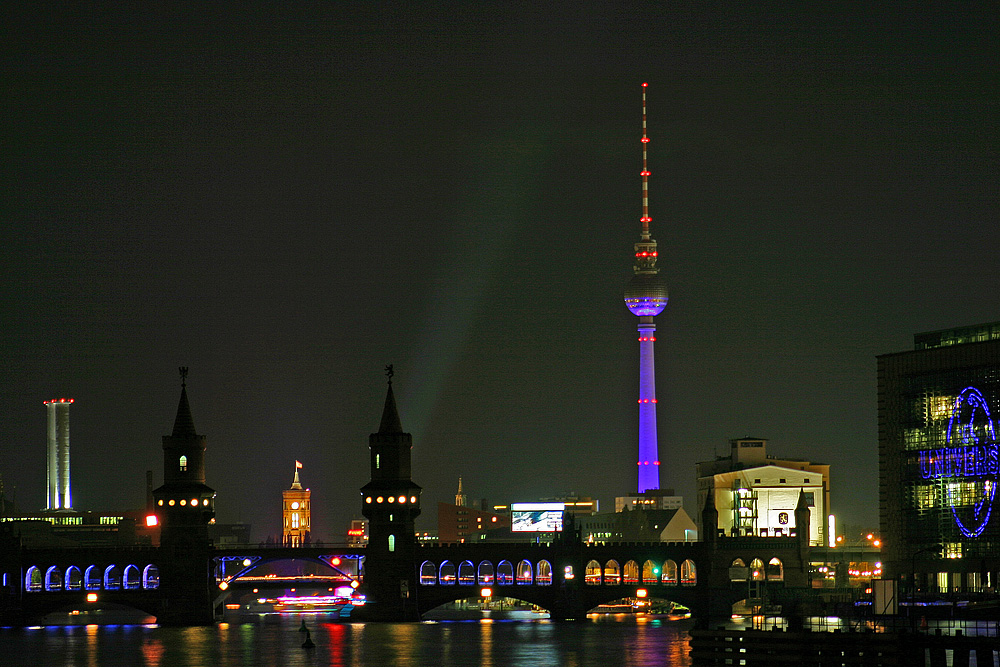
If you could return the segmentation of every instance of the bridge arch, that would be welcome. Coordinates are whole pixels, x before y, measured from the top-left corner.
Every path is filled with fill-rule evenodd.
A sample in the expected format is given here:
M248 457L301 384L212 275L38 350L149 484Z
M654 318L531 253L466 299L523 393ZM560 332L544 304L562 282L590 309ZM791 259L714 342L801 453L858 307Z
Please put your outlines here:
M759 558L754 558L750 564L750 571L749 576L752 581L761 581L765 579L765 570L763 561Z
M141 588L140 573L138 567L132 563L126 566L123 575L123 588L127 590L136 590Z
M504 559L499 562L496 572L496 583L501 586L512 585L514 582L514 572L512 563L508 560Z
M43 590L44 581L43 574L37 566L31 565L26 572L24 586L25 590L31 592L35 592Z
M678 581L678 570L676 562L671 559L669 559L664 562L662 570L662 576L661 583L668 585L677 585Z
M625 584L638 584L640 577L639 566L635 560L628 560L623 567L622 576L622 582Z
M655 584L660 582L660 567L650 559L644 561L642 568L641 577L642 583Z
M446 560L439 566L439 581L441 585L446 586L455 585L457 580L455 565L450 560Z
M478 584L482 586L489 586L493 585L494 579L494 568L493 563L487 560L484 560L479 563L477 577Z
M426 560L421 563L419 574L419 583L422 585L436 585L438 575L436 566L432 561Z
M475 567L470 560L465 560L459 565L458 574L458 585L471 586L475 584Z
M518 562L516 576L516 583L519 585L531 585L533 582L533 571L532 564L526 560L522 560Z
M46 570L44 584L44 589L47 591L61 591L63 587L63 573L57 566L53 565Z
M783 565L780 559L776 557L771 558L766 567L766 577L767 581L783 581L784 577Z
M605 585L619 585L621 582L621 569L619 564L615 559L610 559L605 564L603 574L602 583Z
M696 567L694 561L690 559L687 559L682 562L680 569L680 584L683 586L693 586L697 584L697 576Z
M553 582L553 576L551 563L547 560L543 559L538 561L536 568L536 574L535 581L537 585L544 586L550 586Z
M585 570L585 583L588 585L600 585L601 581L602 569L600 563L596 560L591 559L587 564Z
M154 564L149 564L144 568L142 580L144 589L151 590L159 588L160 577L159 568Z
M96 565L91 565L86 568L84 575L84 588L89 591L100 590L101 586L101 578L100 571Z
M120 569L117 565L111 564L104 570L103 585L104 590L120 590L122 586L122 575Z
M76 565L67 566L65 573L64 586L65 591L78 591L82 590L83 584L81 571Z

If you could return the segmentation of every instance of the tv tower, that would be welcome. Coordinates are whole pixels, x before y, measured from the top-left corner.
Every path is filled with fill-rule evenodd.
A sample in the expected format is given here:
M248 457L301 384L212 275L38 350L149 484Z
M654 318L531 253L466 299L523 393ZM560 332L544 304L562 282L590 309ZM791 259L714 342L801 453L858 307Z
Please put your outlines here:
M639 384L638 407L639 426L638 441L638 493L659 489L659 461L657 443L655 377L654 359L655 325L654 317L662 312L668 302L668 293L664 280L658 275L657 260L657 245L650 232L651 219L648 212L648 184L647 147L649 139L646 133L646 91L647 83L642 83L642 210L640 240L634 245L635 255L634 274L625 288L624 299L629 310L639 318L638 330L639 350Z

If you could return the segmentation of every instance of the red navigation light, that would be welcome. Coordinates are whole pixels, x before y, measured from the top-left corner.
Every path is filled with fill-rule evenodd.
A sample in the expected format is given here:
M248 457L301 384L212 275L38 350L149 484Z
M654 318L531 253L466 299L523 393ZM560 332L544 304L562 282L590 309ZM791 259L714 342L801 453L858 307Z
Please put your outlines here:
M641 176L647 176L651 175L651 172L647 170L645 170L640 173Z
M643 143L647 143L649 142L649 138L645 136L641 139L642 144Z
M332 562L333 565L338 565L341 563L341 559L338 557L334 557L331 562Z
M647 87L648 85L648 83L644 82L643 84L642 82L642 87Z

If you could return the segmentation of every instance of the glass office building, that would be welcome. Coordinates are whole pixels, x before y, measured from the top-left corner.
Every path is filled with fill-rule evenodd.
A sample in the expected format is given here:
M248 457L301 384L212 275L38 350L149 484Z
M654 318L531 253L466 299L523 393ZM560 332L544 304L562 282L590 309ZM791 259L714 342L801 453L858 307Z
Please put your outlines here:
M881 528L883 539L883 562L885 574L905 582L904 591L913 588L925 592L971 592L996 590L1000 571L1000 500L997 496L998 473L997 418L1000 414L1000 322L916 335L914 350L878 356L878 404Z

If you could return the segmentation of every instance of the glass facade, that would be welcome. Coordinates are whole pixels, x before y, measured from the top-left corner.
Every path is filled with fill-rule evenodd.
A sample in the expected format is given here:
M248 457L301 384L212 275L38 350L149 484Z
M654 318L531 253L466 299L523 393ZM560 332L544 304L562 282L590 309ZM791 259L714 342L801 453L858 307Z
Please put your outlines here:
M918 587L943 591L968 590L993 584L1000 569L1000 511L995 511L998 468L995 418L1000 415L1000 323L915 335L915 350L878 357L881 528L884 538L883 557L888 575L907 580L916 579Z

